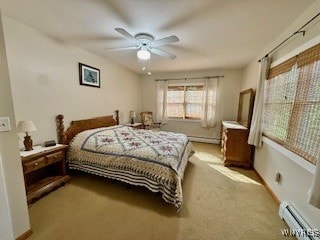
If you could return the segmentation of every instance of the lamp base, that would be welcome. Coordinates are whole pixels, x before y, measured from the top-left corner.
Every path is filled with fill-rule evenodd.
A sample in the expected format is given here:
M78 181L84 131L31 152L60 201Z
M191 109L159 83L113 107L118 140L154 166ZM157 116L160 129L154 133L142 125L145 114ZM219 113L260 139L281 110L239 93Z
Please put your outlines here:
M29 151L34 149L32 147L33 143L33 142L30 136L25 136L24 138L24 142L23 142L25 147L25 151Z

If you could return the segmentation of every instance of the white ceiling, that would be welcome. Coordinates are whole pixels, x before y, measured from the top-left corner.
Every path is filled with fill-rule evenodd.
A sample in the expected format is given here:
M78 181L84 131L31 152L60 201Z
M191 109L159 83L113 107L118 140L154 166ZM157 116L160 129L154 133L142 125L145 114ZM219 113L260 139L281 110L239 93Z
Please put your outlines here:
M124 66L138 73L142 73L142 65L137 61L136 50L106 52L106 48L130 46L131 42L113 29L117 27L123 28L133 35L143 32L150 33L157 39L172 35L175 35L181 40L177 43L164 46L160 48L178 56L175 60L170 60L152 54L150 62L150 72L162 72L226 68L242 68L255 57L273 40L291 24L315 0L0 0L0 7L3 15L12 18L61 40Z

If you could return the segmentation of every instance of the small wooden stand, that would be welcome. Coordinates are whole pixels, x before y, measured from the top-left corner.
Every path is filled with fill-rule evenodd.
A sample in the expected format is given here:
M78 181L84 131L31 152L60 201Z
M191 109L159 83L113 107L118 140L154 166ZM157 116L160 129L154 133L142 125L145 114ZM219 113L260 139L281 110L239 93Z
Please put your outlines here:
M57 145L53 147L34 147L34 150L27 152L20 152L21 157L24 176L27 199L28 204L30 204L42 195L51 191L63 184L69 181L70 177L66 173L65 155L67 147L66 145Z

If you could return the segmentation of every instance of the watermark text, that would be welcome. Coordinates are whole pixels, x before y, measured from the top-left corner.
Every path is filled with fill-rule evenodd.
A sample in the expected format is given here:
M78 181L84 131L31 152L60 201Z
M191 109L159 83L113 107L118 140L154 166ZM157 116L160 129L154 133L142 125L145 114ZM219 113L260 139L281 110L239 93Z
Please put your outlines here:
M281 232L284 237L312 237L318 239L320 239L320 231L317 229L281 229Z

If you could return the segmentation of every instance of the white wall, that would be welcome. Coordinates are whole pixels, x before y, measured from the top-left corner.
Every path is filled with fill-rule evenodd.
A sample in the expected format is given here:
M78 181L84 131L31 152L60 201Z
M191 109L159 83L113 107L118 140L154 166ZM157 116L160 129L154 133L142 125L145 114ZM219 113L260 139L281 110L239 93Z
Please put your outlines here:
M6 184L4 169L3 171L2 163L2 159L0 155L0 232L1 236L5 239L13 239L13 231L11 219L9 202L8 201L8 197L5 182Z
M15 126L15 119L13 103L9 76L6 55L3 33L1 13L0 16L0 85L0 117L10 117L11 131L5 132L0 132L0 238L6 240L14 239L29 230L30 228L23 178L21 163L18 145L18 139Z
M284 155L274 148L265 143L264 143L263 147L255 151L254 167L262 177L271 189L276 195L280 201L287 200L293 203L306 220L315 228L320 229L320 210L308 204L307 197L307 193L310 187L313 176L312 174L296 164L288 157ZM241 89L245 89L249 87L256 88L259 71L260 66L257 61L268 52L303 25L320 11L320 1L318 0L308 9L284 32L271 44L267 48L262 51L260 55L245 68L243 81ZM313 24L308 28L305 36L300 35L296 37L278 51L273 54L273 61L275 61L299 46L320 34L320 25L319 20L316 21L319 23ZM274 183L274 171L279 171L282 176L282 182L280 186Z
M142 93L142 111L151 111L156 113L157 109L156 88L156 84L155 79L183 78L205 76L211 76L224 75L224 78L220 78L218 90L217 109L217 126L212 129L205 129L201 127L200 122L186 122L174 120L163 126L162 129L168 131L180 132L190 136L209 138L220 139L221 120L236 120L237 116L238 103L242 76L242 70L208 70L204 71L183 72L169 73L158 73L151 76L146 76L143 78Z
M0 208L0 229L1 239L14 239L30 229L19 149L23 147L23 134L16 134L16 123L20 120L31 119L39 131L31 133L34 144L41 144L46 140L57 139L55 117L61 113L65 115L65 126L72 120L113 114L116 109L120 109L120 122L129 122L129 110L141 111L141 85L140 76L126 69L80 49L66 44L7 17L3 17L4 40L2 33L2 25L1 23L0 48L1 56L0 67L1 74L0 89L0 116L10 116L12 131L0 133L0 191L1 195ZM101 88L88 87L79 85L78 63L80 62L100 69L101 79Z
M56 129L55 116L60 113L65 115L65 127L69 126L70 121L73 120L113 114L116 109L120 110L120 122L129 122L129 110L140 111L141 101L141 85L140 76L122 67L76 47L68 45L57 39L53 38L14 20L4 17L4 29L11 83L16 117L17 121L24 120L32 120L39 131L31 133L34 144L40 144L47 140L56 139ZM78 62L100 69L101 83L101 88L83 86L79 84ZM23 134L20 134L20 147L22 147Z

